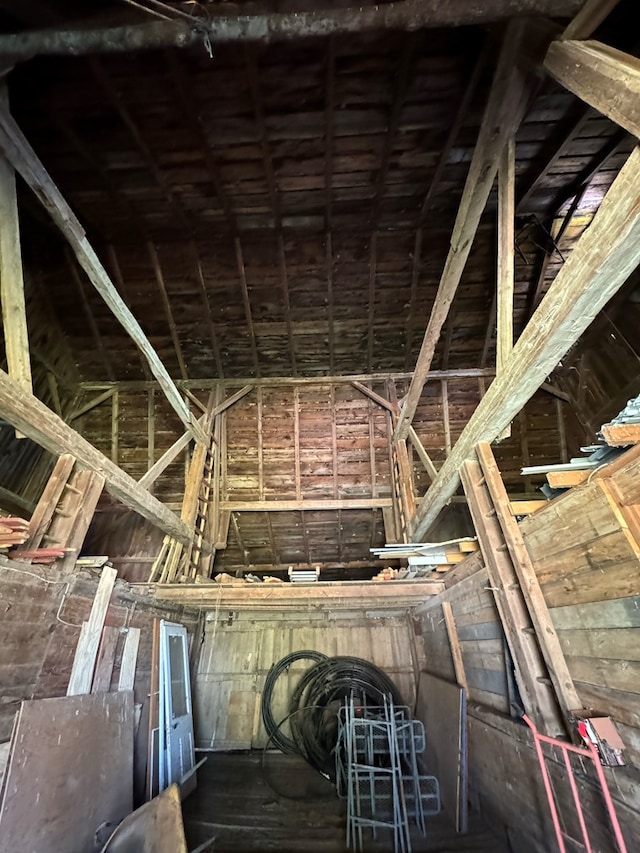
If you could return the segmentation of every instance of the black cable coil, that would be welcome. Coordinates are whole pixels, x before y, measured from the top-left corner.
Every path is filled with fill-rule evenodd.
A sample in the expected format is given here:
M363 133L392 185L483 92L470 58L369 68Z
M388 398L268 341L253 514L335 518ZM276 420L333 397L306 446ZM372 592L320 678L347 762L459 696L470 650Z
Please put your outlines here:
M394 684L384 672L366 660L348 656L328 657L318 652L306 650L287 655L271 668L266 680L262 700L262 716L270 741L283 752L300 754L317 770L327 776L333 777L335 773L334 751L337 738L337 713L344 700L352 696L359 705L381 705L385 696L391 696L395 704L402 704L402 700ZM272 711L272 695L277 679L294 661L308 659L316 661L301 677L291 696L288 714L276 724ZM291 739L282 733L281 726L288 721L291 729Z

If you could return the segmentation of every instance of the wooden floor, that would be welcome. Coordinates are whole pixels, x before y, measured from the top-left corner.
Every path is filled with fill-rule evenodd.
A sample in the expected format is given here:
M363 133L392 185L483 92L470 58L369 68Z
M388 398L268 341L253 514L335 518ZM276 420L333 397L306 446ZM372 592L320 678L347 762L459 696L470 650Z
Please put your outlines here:
M261 753L210 753L206 763L198 772L198 788L182 805L190 851L211 838L210 850L216 852L278 851L282 853L341 853L348 850L345 844L345 802L336 797L335 788L297 757L268 752L263 767ZM413 853L459 851L475 851L479 853L509 853L510 846L490 832L477 814L470 814L470 832L462 836L451 830L449 818L443 814L430 821L426 839L416 832L412 837ZM391 837L365 844L365 849L382 853L393 849Z

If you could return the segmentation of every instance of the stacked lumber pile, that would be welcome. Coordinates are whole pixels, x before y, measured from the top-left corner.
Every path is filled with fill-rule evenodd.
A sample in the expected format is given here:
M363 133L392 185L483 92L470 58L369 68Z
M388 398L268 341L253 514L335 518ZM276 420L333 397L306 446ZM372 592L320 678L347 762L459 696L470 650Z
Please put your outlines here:
M640 442L640 395L630 400L622 411L608 423L601 427L601 435L609 446L616 447L626 447Z
M378 559L389 560L400 560L407 565L398 569L386 568L372 580L399 580L423 578L432 572L445 572L464 560L468 553L478 550L478 544L476 539L472 537L464 537L458 539L429 543L407 543L387 544L384 548L369 549Z
M0 550L5 550L24 543L29 538L29 521L19 517L10 517L0 516Z

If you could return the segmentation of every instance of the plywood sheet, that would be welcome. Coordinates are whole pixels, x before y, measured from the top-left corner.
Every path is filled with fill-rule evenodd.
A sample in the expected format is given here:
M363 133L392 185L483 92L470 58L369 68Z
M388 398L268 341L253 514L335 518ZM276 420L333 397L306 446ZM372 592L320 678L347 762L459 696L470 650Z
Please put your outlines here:
M31 853L50 853L54 851L82 853L95 848L95 830L104 822L122 820L132 809L133 729L134 715L133 692L91 694L23 702L18 716L13 747L7 771L0 821L0 850L19 850Z
M443 809L453 818L457 831L464 832L467 827L467 743L466 698L464 688L422 671L420 677L416 710L416 717L424 723L426 732L426 750L424 756L427 772L439 778Z

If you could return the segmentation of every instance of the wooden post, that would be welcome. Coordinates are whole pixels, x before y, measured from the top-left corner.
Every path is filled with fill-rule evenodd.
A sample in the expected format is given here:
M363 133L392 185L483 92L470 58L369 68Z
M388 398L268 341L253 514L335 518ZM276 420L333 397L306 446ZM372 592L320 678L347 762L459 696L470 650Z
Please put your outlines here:
M498 173L498 235L497 258L497 290L496 311L497 323L496 346L496 371L499 376L506 368L513 346L514 255L515 233L515 139L513 134L508 139L501 157ZM511 433L510 424L501 434L500 439L508 438Z
M0 296L8 373L20 387L31 393L32 383L25 301L15 177L14 169L10 162L0 152L0 254ZM0 105L6 109L8 105L8 97L5 80L0 79ZM21 434L17 433L17 438L23 438Z

